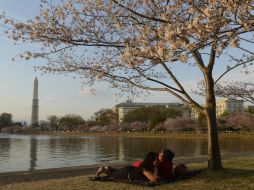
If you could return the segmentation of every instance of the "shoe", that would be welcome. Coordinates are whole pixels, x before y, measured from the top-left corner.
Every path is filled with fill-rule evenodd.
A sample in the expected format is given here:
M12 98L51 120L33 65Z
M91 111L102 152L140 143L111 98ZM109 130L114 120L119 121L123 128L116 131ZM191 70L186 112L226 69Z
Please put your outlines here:
M101 177L99 176L103 173L106 173L107 171L105 167L101 167L97 170L96 175L96 176Z

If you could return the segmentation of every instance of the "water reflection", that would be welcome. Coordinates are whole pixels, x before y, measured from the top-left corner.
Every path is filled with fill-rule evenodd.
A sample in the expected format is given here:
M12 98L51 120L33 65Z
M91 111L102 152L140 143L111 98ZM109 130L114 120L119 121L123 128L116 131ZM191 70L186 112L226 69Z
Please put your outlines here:
M0 138L0 165L2 165L2 163L7 162L9 158L10 154L11 145L10 141L12 141L8 138Z
M37 169L54 168L72 166L85 165L112 162L124 162L142 159L146 152L153 150L154 151L159 151L163 148L170 148L175 152L176 158L189 157L197 157L207 155L207 140L202 138L192 139L180 139L162 138L120 137L64 137L38 136L10 135L4 135L0 134L0 172L36 170ZM222 139L220 142L222 153L254 152L254 146L252 146L252 140L236 139Z
M37 164L36 165L37 159L37 139L32 137L30 140L30 169L28 170L32 171L36 168Z

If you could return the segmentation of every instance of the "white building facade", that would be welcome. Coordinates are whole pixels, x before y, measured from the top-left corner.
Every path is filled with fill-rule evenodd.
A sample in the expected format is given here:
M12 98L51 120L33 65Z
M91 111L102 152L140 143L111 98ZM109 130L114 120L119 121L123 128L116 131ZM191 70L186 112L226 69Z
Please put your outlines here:
M220 116L226 112L230 113L235 112L243 112L244 110L244 102L243 100L239 100L230 98L226 98L228 99L224 99L217 101L216 106L216 115L219 116Z
M183 104L177 103L140 103L134 102L127 100L129 101L123 102L121 103L116 105L112 110L116 112L118 112L119 118L119 122L123 122L124 116L129 112L139 108L145 107L160 106L164 106L168 108L177 108L181 109L183 106Z

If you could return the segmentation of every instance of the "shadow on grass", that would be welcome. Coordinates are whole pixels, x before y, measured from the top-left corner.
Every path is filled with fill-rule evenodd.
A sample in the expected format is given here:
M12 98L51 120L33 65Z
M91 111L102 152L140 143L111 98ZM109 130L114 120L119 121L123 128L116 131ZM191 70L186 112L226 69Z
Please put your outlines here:
M203 168L201 173L197 176L197 178L202 179L208 179L214 181L218 181L235 178L243 178L241 179L248 178L253 178L254 176L254 170L242 169L226 168L219 171L213 171L206 169L208 168Z
M43 180L56 179L60 179L64 178L80 176L85 175L91 175L95 173L95 169L89 170L79 169L81 170L51 172L47 173L48 172L40 173L33 173L25 175L0 176L0 187L4 185L16 183L27 182L31 182ZM252 169L246 169L226 168L219 171L212 171L202 166L201 167L201 173L197 174L197 175L190 179L185 180L187 181L192 180L199 180L210 181L219 182L223 180L239 179L246 180L246 182L253 180L254 176L254 170ZM195 169L200 169L200 167L195 167Z
M57 170L50 172L33 172L25 174L18 174L8 175L0 174L0 187L4 185L17 183L26 182L31 182L44 180L55 179L61 179L71 177L75 177L85 175L95 174L97 168L91 168L89 169L83 169L63 170Z

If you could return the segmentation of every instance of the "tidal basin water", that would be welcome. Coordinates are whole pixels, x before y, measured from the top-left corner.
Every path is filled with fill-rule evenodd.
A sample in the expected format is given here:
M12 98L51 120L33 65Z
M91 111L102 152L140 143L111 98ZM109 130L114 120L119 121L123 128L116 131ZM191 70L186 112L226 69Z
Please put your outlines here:
M169 137L152 138L142 137L111 137L107 136L103 137L99 136L65 137L60 137L41 135L12 135L0 134L0 173L15 171L26 171L40 169L54 168L85 165L96 164L115 163L130 162L138 159L142 159L146 152L153 150L158 151L162 148L171 148L175 153L176 158L190 158L203 156L207 156L207 140L204 138L172 139ZM220 142L222 154L254 152L253 140L249 139L221 139Z

